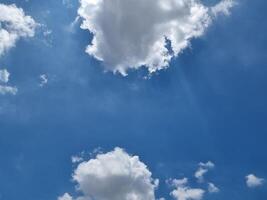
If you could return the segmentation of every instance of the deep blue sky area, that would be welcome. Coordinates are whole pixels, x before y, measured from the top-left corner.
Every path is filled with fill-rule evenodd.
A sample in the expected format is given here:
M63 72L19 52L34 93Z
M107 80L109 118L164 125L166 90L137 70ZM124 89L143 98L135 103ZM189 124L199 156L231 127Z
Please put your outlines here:
M249 190L245 184L245 176L250 173L255 173L260 177L267 177L267 66L267 28L266 17L267 2L263 0L240 0L238 5L233 8L230 16L220 16L207 31L204 36L193 40L191 46L171 62L170 67L153 75L148 79L142 78L147 74L146 69L130 72L126 78L118 74L105 73L101 64L83 51L93 36L87 31L81 30L78 23L72 32L66 30L76 16L78 2L70 9L66 8L60 0L31 0L27 2L19 0L0 0L1 3L9 4L14 3L37 21L53 31L47 39L39 30L36 37L19 41L9 52L0 58L0 67L8 69L11 74L10 84L17 86L19 90L17 95L0 96L0 200L54 200L67 191L74 191L74 184L71 180L71 175L75 166L71 163L71 156L84 151L89 153L99 146L105 151L109 151L118 146L135 155L139 155L141 160L146 163L155 178L159 178L162 183L157 191L159 197L170 191L163 181L171 177L181 178L185 176L191 178L199 162L212 160L217 166L208 176L222 191L217 194L204 196L208 200L267 200L267 186ZM47 74L50 80L45 87L39 87L39 74ZM206 4L212 4L216 1L208 0Z

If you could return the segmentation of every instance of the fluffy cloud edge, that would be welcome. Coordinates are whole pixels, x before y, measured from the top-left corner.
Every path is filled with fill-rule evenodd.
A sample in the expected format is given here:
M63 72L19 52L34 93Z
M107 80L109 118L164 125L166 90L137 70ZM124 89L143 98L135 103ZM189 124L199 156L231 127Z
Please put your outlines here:
M208 183L208 192L211 193L216 193L220 192L220 189L216 186L214 186L216 185L212 183Z
M203 197L206 191L200 188L192 188L188 186L188 179L186 178L182 178L184 179L174 179L170 181L169 181L174 188L174 189L170 194L174 199L179 200L201 200Z
M18 91L17 87L15 87L7 85L9 81L10 74L7 69L0 69L0 94L3 95L11 94L12 95L16 95Z
M98 60L104 63L105 70L126 75L129 70L137 69L141 67L146 67L150 74L159 70L168 68L171 59L176 57L186 48L190 45L191 39L201 37L211 22L221 13L229 16L230 10L235 4L235 0L223 0L212 7L206 7L199 1L193 0L189 1L185 0L151 0L143 1L139 0L132 4L129 1L123 0L116 1L114 5L108 1L98 0L80 0L80 6L78 10L79 17L83 20L81 28L90 31L93 35L92 43L86 47L86 52ZM166 39L172 43L168 49ZM148 19L141 19L145 14ZM151 10L151 13L146 11L146 9Z
M246 181L246 183L247 187L252 188L254 188L259 187L263 185L265 181L265 179L257 177L257 176L253 174L250 174L245 177Z
M122 148L117 147L113 150L105 153L103 151L95 150L90 159L85 159L84 152L83 152L78 156L71 156L72 165L76 166L72 175L72 179L76 184L77 195L72 195L67 192L57 198L59 200L115 200L119 199L134 200L165 200L165 198L156 198L155 193L159 185L159 180L152 178L152 173L144 163L140 159L138 156L129 154ZM208 187L205 189L198 187L190 187L188 178L183 178L181 179L169 179L165 181L172 189L169 195L176 200L202 200L207 193L212 194L219 193L220 189L212 182L203 183L197 183L203 185L204 184ZM247 187L253 188L262 186L264 184L265 180L254 175L255 174L250 174L245 177L246 179ZM209 170L214 168L215 164L210 161L205 163L201 162L197 165L201 168Z
M70 194L66 193L62 196L57 198L59 199L57 200L73 200L72 196Z
M58 197L58 200L70 200L74 199L79 200L83 199L90 200L92 199L97 200L109 199L110 200L122 199L135 200L135 199L142 200L155 200L155 191L159 184L158 180L152 178L152 174L144 163L140 161L139 156L132 156L122 149L117 147L112 151L105 153L98 153L95 158L79 163L73 174L73 180L77 183L76 188L83 194L75 198L66 192L62 197Z
M215 164L213 162L209 161L206 163L200 162L199 164L199 168L197 170L194 175L195 177L198 181L199 182L204 182L204 175L210 170L214 168L215 168Z
M35 34L35 30L36 28L39 24L30 16L25 14L24 10L22 8L18 8L15 4L5 5L7 4L0 3L0 53L0 57L13 47L15 46L17 41L22 38L33 37Z

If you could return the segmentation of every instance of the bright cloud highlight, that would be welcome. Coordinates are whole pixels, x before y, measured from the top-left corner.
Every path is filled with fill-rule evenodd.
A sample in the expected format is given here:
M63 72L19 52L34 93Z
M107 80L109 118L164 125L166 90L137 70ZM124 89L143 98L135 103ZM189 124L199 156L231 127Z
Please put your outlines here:
M116 148L112 151L104 154L98 154L95 159L83 162L79 164L73 175L73 179L77 184L77 188L83 195L76 198L67 193L57 199L59 200L74 200L72 199L81 200L155 200L154 192L158 184L158 180L152 179L152 175L145 164L140 161L138 156L132 156L128 154L122 148Z
M260 178L254 175L254 174L250 174L246 176L246 183L248 187L253 188L258 187L262 185L263 185L265 180L262 178Z
M204 176L209 170L214 168L215 166L215 164L210 161L206 162L208 163L199 163L199 167L197 171L195 173L195 177L199 182L203 182L204 180Z
M176 179L172 180L172 184L175 188L171 193L170 192L171 196L177 200L200 200L202 199L205 192L203 189L197 188L191 188L187 186L188 182L188 179L186 178L182 179Z
M40 82L39 86L42 87L44 87L48 82L48 76L46 74L42 74L38 77L40 78Z
M6 52L11 48L15 46L16 42L21 38L33 37L35 34L35 29L37 25L37 24L31 16L26 16L23 10L24 9L18 8L15 4L9 5L7 5L0 3L0 56L4 54Z
M233 0L223 0L213 7L207 7L197 0L138 0L134 1L130 0L112 0L108 1L102 0L80 0L80 6L78 13L83 20L81 28L90 31L93 35L92 43L87 46L86 52L100 61L104 61L105 69L108 71L118 72L124 75L131 69L137 69L143 66L151 73L168 67L171 59L178 56L184 49L190 46L191 39L202 36L206 29L211 23L215 16L220 13L229 14L229 9L234 5ZM167 47L167 40L171 43L170 48Z
M5 69L1 70L0 71L0 82L5 83L7 83L9 80L10 73Z
M16 95L18 90L16 87L14 87L7 85L9 81L10 74L6 69L2 69L1 71L0 69L0 95L4 95L9 94Z
M221 190L217 187L212 183L208 183L208 192L211 193L217 193Z

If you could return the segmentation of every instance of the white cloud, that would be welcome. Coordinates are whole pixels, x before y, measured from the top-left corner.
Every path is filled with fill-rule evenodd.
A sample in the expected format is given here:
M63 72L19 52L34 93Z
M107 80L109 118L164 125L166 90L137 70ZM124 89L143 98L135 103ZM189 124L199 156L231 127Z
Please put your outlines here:
M230 13L230 8L232 8L235 4L236 6L236 2L233 0L223 0L213 7L211 9L214 15L216 16L221 13L226 14L224 15L229 15Z
M196 177L199 182L203 182L204 180L204 176L209 170L214 168L215 166L215 164L210 161L206 162L208 163L199 163L199 167L197 171L195 173L195 179Z
M1 70L0 71L0 82L5 83L7 83L9 80L10 73L5 69Z
M16 87L6 86L0 85L0 94L3 95L9 94L16 95L18 90Z
M213 162L209 161L206 163L201 163L203 162L199 163L199 165L200 167L208 169L211 169L215 167L215 164Z
M208 171L208 169L205 169L200 167L195 173L195 178L197 178L199 182L203 182L204 180L204 176Z
M39 86L42 87L48 83L48 76L45 74L43 74L39 76L40 80L40 82Z
M151 73L168 67L171 58L178 56L182 51L190 45L191 39L200 37L218 13L227 13L233 5L230 0L224 0L213 7L206 7L198 0L111 0L107 1L103 0L80 0L80 7L77 14L84 20L80 28L88 30L93 34L92 43L86 48L86 52L97 59L104 62L106 70L120 73L126 76L128 69L136 69L144 65ZM171 42L171 52L166 46L166 39Z
M205 192L203 189L197 188L191 188L187 186L188 180L189 179L186 178L182 179L174 179L172 182L172 184L175 188L171 193L170 192L171 196L177 200L200 200L202 199Z
M79 163L83 161L84 159L80 156L72 156L71 159L72 163Z
M263 185L265 180L262 178L260 178L254 175L255 174L251 174L249 175L248 175L244 178L246 178L246 183L248 187L253 188L258 187L262 185Z
M1 71L0 69L0 94L3 95L9 94L16 95L18 90L16 87L9 86L7 85L9 81L10 74L6 69L2 69Z
M0 56L2 55L11 48L15 46L17 40L21 38L32 37L34 36L37 24L32 17L28 16L26 16L23 10L24 9L18 8L15 4L9 5L7 5L0 3Z
M145 164L140 161L138 156L132 156L128 154L121 148L115 148L115 150L104 154L98 154L95 159L93 159L80 163L74 172L73 179L77 184L77 189L83 194L75 199L78 200L155 200L155 196L154 192L158 184L158 180L152 179L152 175ZM70 200L75 198L66 193L65 195L59 198L59 200Z
M217 193L221 190L217 187L212 183L208 183L208 189L209 193Z
M182 178L184 179L175 179L171 180L171 184L176 187L179 187L184 186L188 184L188 179L186 178Z
M67 193L65 193L62 197L58 197L58 200L72 200L73 198Z

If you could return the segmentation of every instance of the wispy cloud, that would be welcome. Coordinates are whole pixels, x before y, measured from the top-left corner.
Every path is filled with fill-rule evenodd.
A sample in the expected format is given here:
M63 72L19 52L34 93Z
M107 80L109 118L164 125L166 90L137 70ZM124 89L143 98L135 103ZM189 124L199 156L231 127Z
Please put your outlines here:
M0 69L0 94L3 95L9 94L16 95L18 91L19 90L15 87L11 86L8 85L10 74L6 69L2 69L1 71Z
M210 161L206 162L208 163L199 163L199 167L195 173L195 175L194 175L196 179L200 182L203 182L204 180L204 176L209 170L214 168L215 166L215 164Z
M219 188L212 183L208 183L208 192L211 193L217 193L221 190Z

